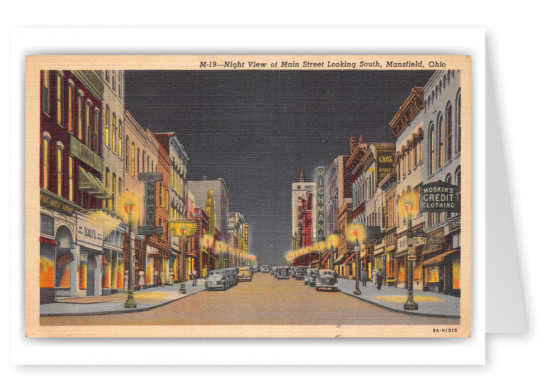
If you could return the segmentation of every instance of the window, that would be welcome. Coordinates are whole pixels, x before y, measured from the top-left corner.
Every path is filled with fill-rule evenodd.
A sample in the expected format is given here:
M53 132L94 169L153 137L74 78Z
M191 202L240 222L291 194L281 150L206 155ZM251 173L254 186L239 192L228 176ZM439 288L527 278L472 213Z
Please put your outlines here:
M408 149L407 153L406 157L407 155L407 171L410 172L411 172L411 151L412 150Z
M116 210L117 198L116 190L117 186L117 180L116 175L114 172L112 175L111 198L112 198L112 210L114 211Z
M447 161L451 160L452 150L451 146L452 142L452 107L449 103L446 109L446 161Z
M114 90L115 88L115 71L111 71L111 85Z
M98 153L99 155L99 128L100 116L99 109L95 107L94 114L93 132L92 137L92 149Z
M443 133L443 120L442 116L440 116L438 124L439 145L438 157L438 168L442 167L443 155L443 142L444 138Z
M118 183L118 193L120 197L122 194L122 180L119 176Z
M56 116L57 124L61 126L63 126L63 78L61 73L57 72L56 75Z
M429 136L429 174L432 174L434 171L434 125L432 124L430 125Z
M142 153L142 172L145 172L145 150L143 150Z
M418 149L418 163L421 163L422 159L422 151L423 141L420 137L417 145Z
M69 132L73 132L73 92L74 88L70 80L68 81L67 92L67 128Z
M131 147L130 156L131 154L130 160L131 158L130 167L130 173L133 177L135 174L135 149L134 142L132 142Z
M63 196L62 192L63 184L63 164L62 166L63 158L63 145L59 143L58 142L57 151L57 157L56 161L57 161L56 167L57 181L57 195L62 196Z
M109 147L110 127L110 109L108 105L107 104L105 108L104 119L104 141L105 145Z
M401 176L401 159L399 156L398 158L397 171L398 169L397 175L398 181L400 180Z
M138 147L137 152L137 171L139 174L140 170L140 150Z
M68 158L68 198L70 201L74 201L74 174L73 159L70 155Z
M49 163L50 159L49 152L49 145L50 141L48 137L44 137L43 140L43 159L42 164L43 184L42 188L48 189L49 169Z
M49 71L45 70L43 71L42 72L42 110L44 114L49 115Z
M130 137L126 136L125 143L125 167L127 172L129 172L129 138Z
M111 145L110 145L112 150L115 151L117 143L116 142L117 122L116 115L113 111L112 113L111 120L112 120L111 131Z
M122 122L123 121L119 120L118 129L118 137L117 152L120 157L122 157Z
M149 168L150 164L150 159L148 155L147 158L147 169L148 173L150 170L150 166Z
M109 168L105 168L104 185L108 193L110 192L110 172ZM112 198L107 200L106 201L106 205L105 205L107 209L112 209Z
M83 121L83 93L79 89L78 94L78 98L77 117L77 121L78 139L82 141Z
M418 147L419 141L417 140L414 145L412 150L413 154L413 164L415 167L418 163L417 159L418 159L417 151Z
M106 70L105 73L105 79L108 83L109 81L110 71L108 70Z
M456 113L456 135L457 139L456 144L456 151L458 154L461 150L461 94L459 91L456 101L456 108L457 106Z
M85 144L89 146L91 145L91 120L92 106L91 101L87 99L86 103L85 114L85 126L84 130L85 134Z

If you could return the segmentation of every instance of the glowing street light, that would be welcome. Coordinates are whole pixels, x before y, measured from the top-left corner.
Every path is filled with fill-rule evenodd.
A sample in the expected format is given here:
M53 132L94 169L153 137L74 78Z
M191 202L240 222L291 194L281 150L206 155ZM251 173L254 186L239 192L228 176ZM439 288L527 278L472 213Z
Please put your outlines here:
M319 242L317 242L314 246L317 251L318 251L318 270L321 269L321 255L323 250L325 250L325 242L321 241Z
M133 296L134 278L134 265L132 239L132 232L131 228L133 211L134 213L135 204L133 200L129 198L124 204L124 209L128 217L129 248L129 253L128 255L130 271L129 271L127 291L127 299L124 304L124 308L136 308L136 303Z
M355 244L355 247L354 247L356 259L355 266L355 289L353 293L355 295L360 295L361 293L359 286L359 277L360 267L359 263L360 253L360 244L365 238L365 226L358 224L352 224L347 227L347 234L346 232L347 241Z
M329 235L326 239L326 245L331 251L331 258L330 262L329 269L333 270L334 266L334 247L337 245L338 241L338 236L333 234L334 235Z
M416 193L410 191L404 195L402 199L402 208L407 216L407 239L408 243L407 268L407 300L404 306L404 310L418 310L418 304L414 302L413 291L413 265L415 258L414 249L411 242L412 238L412 216L418 205L418 197Z
M207 277L210 271L210 267L211 253L210 251L212 246L214 242L214 240L212 236L208 234L204 235L201 241L201 247L205 249L208 253L208 258L206 267Z

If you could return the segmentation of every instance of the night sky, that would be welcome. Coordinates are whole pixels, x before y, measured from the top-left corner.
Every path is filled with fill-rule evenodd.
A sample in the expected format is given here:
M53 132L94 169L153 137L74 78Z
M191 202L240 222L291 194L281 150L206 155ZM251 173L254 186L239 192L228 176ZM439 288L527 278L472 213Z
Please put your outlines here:
M414 86L425 86L433 71L240 71L126 71L126 107L140 124L154 132L175 132L189 156L188 179L195 180L223 178L230 192L230 212L241 212L249 224L249 252L258 256L259 264L280 264L291 245L291 183L298 181L300 169L304 167L305 181L314 181L314 168L321 166L328 167L336 156L348 153L348 142L350 135L362 135L365 141L387 142L393 140L388 124Z

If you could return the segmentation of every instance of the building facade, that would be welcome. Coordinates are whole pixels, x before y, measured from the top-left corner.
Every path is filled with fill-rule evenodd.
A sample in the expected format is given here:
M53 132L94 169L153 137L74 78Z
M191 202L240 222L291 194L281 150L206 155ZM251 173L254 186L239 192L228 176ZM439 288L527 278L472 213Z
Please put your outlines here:
M226 242L228 237L228 219L230 194L223 178L219 178L215 180L188 181L188 188L195 196L196 206L206 210L207 204L207 194L208 190L212 190L214 203L215 225L219 230L221 235L221 240Z

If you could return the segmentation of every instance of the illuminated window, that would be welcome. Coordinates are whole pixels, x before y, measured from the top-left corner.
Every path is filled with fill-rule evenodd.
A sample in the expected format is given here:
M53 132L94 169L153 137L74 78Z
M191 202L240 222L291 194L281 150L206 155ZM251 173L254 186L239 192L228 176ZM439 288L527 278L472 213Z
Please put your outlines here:
M78 90L78 96L77 117L78 137L79 140L82 140L83 122L83 95L82 91Z
M110 128L110 109L108 105L106 105L104 115L104 142L106 146L109 146Z
M117 122L116 115L113 111L111 121L112 119L111 132L111 145L110 145L112 150L115 151L117 143L116 142Z
M130 137L126 136L125 143L125 167L127 172L129 172L129 138Z
M72 132L73 130L73 95L74 87L71 82L72 81L68 80L67 91L67 127L68 131Z
M56 161L57 161L56 167L57 181L57 194L62 197L63 179L63 164L62 166L63 158L63 145L59 143L58 142L57 151L57 157Z
M49 152L49 145L50 141L48 137L44 137L43 140L43 159L42 164L43 184L42 188L48 189L49 169L49 163L50 159Z
M68 179L69 191L68 198L70 201L74 201L74 174L73 159L70 155L68 158Z
M91 124L92 106L91 101L87 99L86 102L85 113L84 124L85 122L84 131L84 141L86 145L90 146L91 144Z
M123 121L119 120L118 127L118 139L117 148L117 152L120 157L122 156L122 122Z
M49 116L49 71L45 70L43 71L42 72L42 112Z
M117 185L116 175L114 172L112 175L111 198L112 198L112 210L114 211L116 210L117 200L117 195L116 191Z
M62 74L58 72L57 74L56 72L56 116L57 124L61 126L63 126L63 79Z

